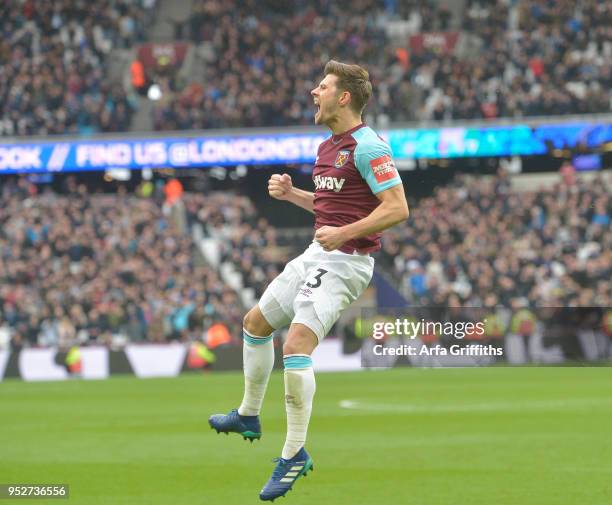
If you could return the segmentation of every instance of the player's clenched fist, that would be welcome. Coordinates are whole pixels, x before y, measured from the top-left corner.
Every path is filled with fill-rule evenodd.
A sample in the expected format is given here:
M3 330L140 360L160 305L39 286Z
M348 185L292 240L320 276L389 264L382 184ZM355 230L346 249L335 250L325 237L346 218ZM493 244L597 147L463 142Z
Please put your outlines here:
M332 251L337 249L343 245L347 240L343 230L341 227L323 226L315 232L314 239L322 246L325 251Z
M289 196L291 192L292 188L292 180L290 176L286 173L281 175L279 174L273 174L270 178L268 182L268 187L269 195L274 198L281 200L286 200Z

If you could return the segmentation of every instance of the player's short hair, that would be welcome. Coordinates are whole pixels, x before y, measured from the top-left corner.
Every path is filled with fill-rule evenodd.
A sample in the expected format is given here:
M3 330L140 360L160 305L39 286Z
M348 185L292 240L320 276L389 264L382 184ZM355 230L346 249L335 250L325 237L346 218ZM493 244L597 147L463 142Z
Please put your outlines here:
M351 95L351 100L350 107L357 113L362 114L372 94L372 85L369 79L369 75L368 71L359 65L342 63L331 59L325 66L324 71L325 76L331 74L337 76L337 86L340 91L348 91Z

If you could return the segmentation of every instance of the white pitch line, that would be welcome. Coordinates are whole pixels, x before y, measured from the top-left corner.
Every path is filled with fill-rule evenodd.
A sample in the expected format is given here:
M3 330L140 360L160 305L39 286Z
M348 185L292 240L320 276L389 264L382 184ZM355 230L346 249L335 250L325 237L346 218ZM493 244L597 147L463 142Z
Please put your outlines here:
M561 410L568 407L585 406L608 406L612 403L610 399L596 398L582 398L584 399L560 400L541 400L510 402L495 402L464 404L447 404L427 405L392 403L377 403L346 399L339 402L341 408L352 410L383 412L428 413L463 412L486 412L509 411L548 410Z

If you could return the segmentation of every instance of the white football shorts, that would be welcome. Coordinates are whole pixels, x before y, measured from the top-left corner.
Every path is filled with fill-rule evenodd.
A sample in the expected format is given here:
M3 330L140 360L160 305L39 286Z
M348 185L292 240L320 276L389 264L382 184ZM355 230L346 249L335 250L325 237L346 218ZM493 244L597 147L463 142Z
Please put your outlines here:
M262 296L258 305L266 321L275 329L280 329L292 323L304 324L314 332L320 341L325 337L344 309L359 297L368 285L373 275L374 259L368 254L363 255L358 253L348 254L337 250L326 252L318 242L313 242L304 253L288 263L282 273L273 280Z

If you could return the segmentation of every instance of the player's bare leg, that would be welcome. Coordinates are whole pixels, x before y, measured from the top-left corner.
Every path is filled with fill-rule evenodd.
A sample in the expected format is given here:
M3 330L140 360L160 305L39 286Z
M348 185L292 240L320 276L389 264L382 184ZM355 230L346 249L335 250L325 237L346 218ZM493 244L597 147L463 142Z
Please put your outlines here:
M274 330L265 319L258 305L255 305L245 316L243 320L243 326L250 334L257 335L269 336Z
M209 417L210 428L216 429L218 433L223 432L227 434L233 432L241 434L243 438L252 441L261 437L261 426L259 420L259 415L274 362L274 351L271 333L275 330L267 322L257 304L245 316L243 322L243 360L245 389L243 399L239 408L233 410L227 415L219 414Z
M318 343L318 338L311 329L301 323L295 323L290 326L288 335L283 349L284 359L285 402L287 414L287 436L281 455L271 478L261 491L260 496L262 500L273 500L278 497L283 496L289 491L296 480L313 468L313 462L304 447L314 394L316 388L311 355Z

